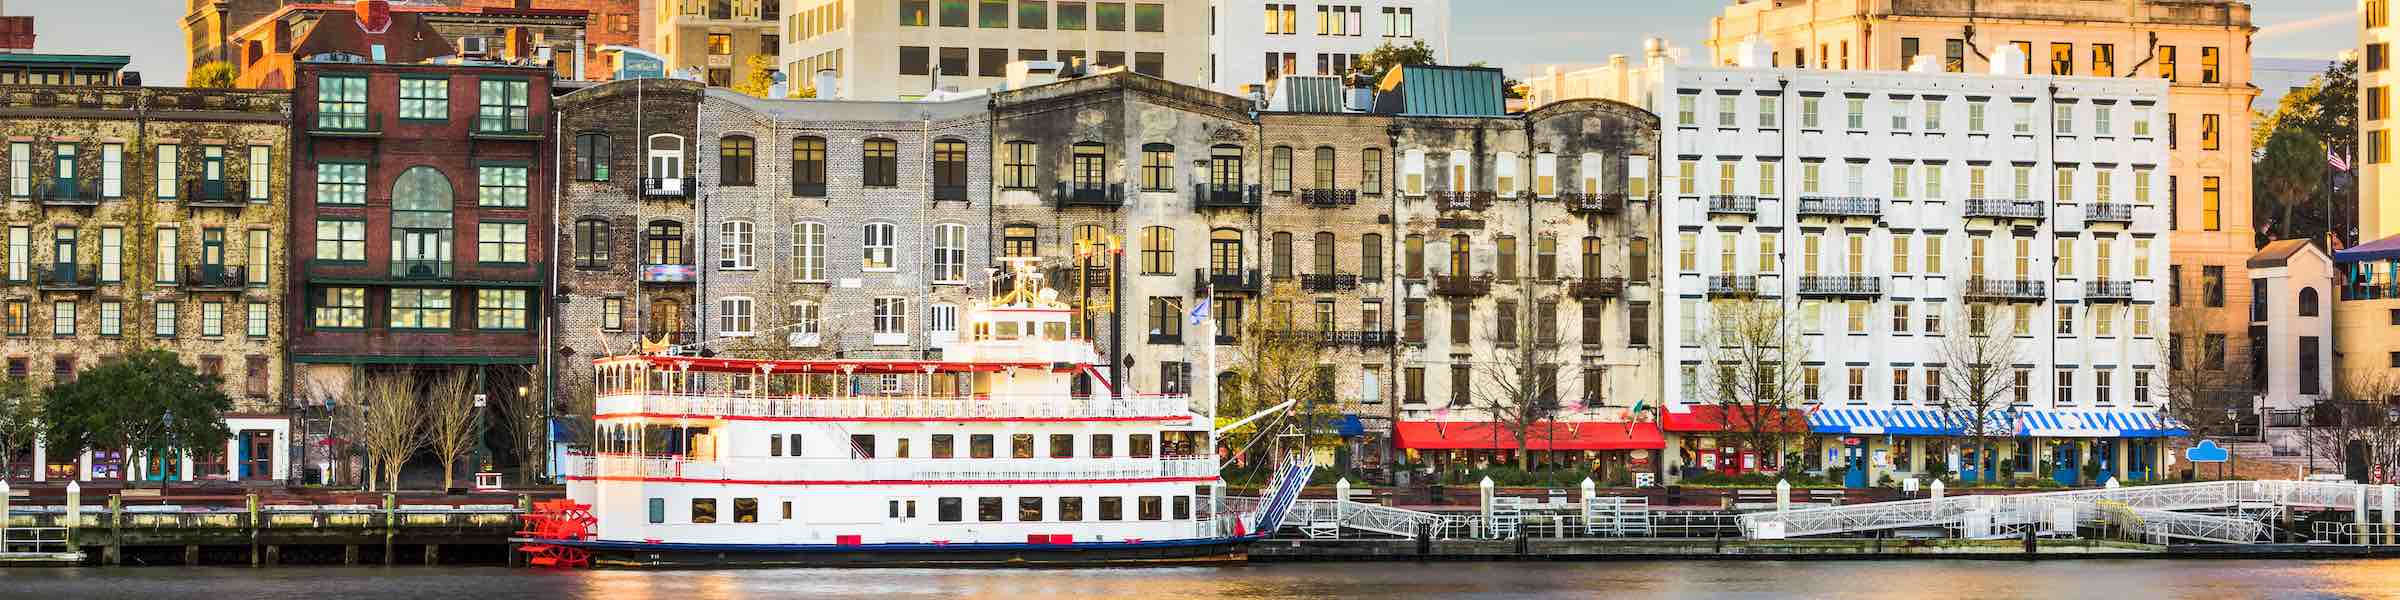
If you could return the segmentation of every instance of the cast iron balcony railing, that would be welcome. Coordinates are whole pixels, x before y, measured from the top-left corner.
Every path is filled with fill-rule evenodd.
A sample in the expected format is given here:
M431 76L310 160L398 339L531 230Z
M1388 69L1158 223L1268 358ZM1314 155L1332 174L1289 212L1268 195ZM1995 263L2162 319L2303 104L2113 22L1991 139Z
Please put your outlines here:
M99 196L89 183L73 179L55 179L44 183L38 188L36 196L42 206L94 206L98 204Z
M1598 193L1562 192L1557 195L1558 200L1569 212L1583 214L1597 214L1608 215L1621 213L1627 201L1626 195L1619 193Z
M1271 332L1269 336L1279 341L1313 343L1324 345L1337 345L1367 347L1388 347L1395 343L1395 335L1389 331L1292 329Z
M1359 277L1354 274L1339 273L1321 274L1301 274L1301 288L1308 292L1334 292L1352 290L1359 286Z
M431 280L448 279L453 275L451 261L438 259L392 259L390 272L392 277L398 279L418 279Z
M1259 270L1249 269L1214 270L1206 268L1195 268L1195 282L1197 291L1220 294L1225 293L1257 293L1262 288Z
M34 271L34 284L37 289L51 291L89 291L97 288L97 268L72 263L52 263Z
M1750 195L1732 195L1721 194L1709 196L1708 201L1708 212L1712 214L1731 214L1754 215L1758 213L1759 197Z
M1436 275L1433 282L1433 292L1438 295L1449 297L1481 297L1489 294L1495 277L1489 273L1481 275Z
M937 201L953 201L964 202L969 200L968 187L963 185L935 185L932 189L932 200Z
M1465 192L1457 191L1434 190L1427 193L1426 198L1432 201L1437 211L1447 212L1456 211L1485 211L1496 201L1496 195L1487 191L1476 192L1472 191Z
M826 184L819 182L812 183L792 183L792 195L796 197L815 198L823 198L827 196Z
M1071 264L1047 269L1045 275L1045 286L1058 290L1064 295L1078 294L1083 288L1082 282L1077 281L1079 277L1088 279L1090 289L1097 293L1103 293L1108 290L1111 282L1111 275L1106 262L1094 260L1094 264L1087 268Z
M2130 302L2133 298L2133 282L2129 280L2096 279L2084 281L2084 302Z
M1967 218L2028 219L2040 219L2044 217L2042 204L2037 201L1987 198L1973 198L1965 201L1963 215Z
M1849 196L1804 196L1798 201L1797 214L1804 216L1854 217L1880 217L1883 212L1883 202L1880 198Z
M1120 184L1077 185L1066 182L1054 183L1053 196L1058 207L1081 206L1111 208L1121 207L1125 202Z
M1869 298L1883 295L1882 277L1870 275L1802 275L1799 281L1799 292L1801 296L1855 298Z
M241 207L249 202L231 189L225 180L201 180L190 182L184 187L183 202L188 206L213 207Z
M1708 283L1708 294L1712 296L1751 296L1758 294L1758 281L1755 275L1710 275Z
M676 284L683 284L694 283L697 278L697 270L693 264L644 264L639 279L643 283Z
M1301 190L1300 199L1302 204L1313 207L1329 208L1353 206L1357 203L1359 192L1353 189L1340 189L1312 188Z
M692 197L693 181L688 178L680 177L648 177L641 179L641 196L648 198L683 198L688 199Z
M1967 280L1962 294L1967 298L1973 300L2018 301L2040 301L2047 298L2047 281L2032 279L2007 279L1975 277Z
M1621 297L1627 281L1622 277L1585 277L1573 280L1568 289L1570 297L1578 299L1603 299Z
M247 267L242 265L204 265L187 265L182 268L182 277L178 285L181 289L193 291L238 291L247 286Z
M2086 224L2101 223L2113 223L2130 224L2134 221L2133 205L2121 203L2095 203L2085 205L2084 220Z
M1194 186L1193 193L1193 205L1199 208L1228 208L1257 209L1260 204L1260 187L1256 185L1247 185L1228 187L1218 187L1206 184Z

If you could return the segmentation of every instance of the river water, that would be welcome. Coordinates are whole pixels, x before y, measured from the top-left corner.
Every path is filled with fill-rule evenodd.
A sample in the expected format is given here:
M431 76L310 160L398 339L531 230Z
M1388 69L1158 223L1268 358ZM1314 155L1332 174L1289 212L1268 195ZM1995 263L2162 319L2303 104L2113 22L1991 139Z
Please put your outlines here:
M1973 561L1938 560L1770 562L1741 561L1344 563L1292 563L1206 568L1126 568L1082 570L812 569L693 571L544 571L481 567L294 567L263 569L224 567L142 567L63 569L0 569L0 598L258 599L399 598L686 600L709 598L1130 598L1140 600L1195 598L1689 598L2097 599L2400 598L2400 560L2358 561L2135 560Z

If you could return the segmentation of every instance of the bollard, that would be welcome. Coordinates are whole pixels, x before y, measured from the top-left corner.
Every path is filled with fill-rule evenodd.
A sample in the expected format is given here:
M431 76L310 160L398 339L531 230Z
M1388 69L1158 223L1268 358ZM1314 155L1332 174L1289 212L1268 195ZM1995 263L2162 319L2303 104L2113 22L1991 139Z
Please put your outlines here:
M1935 500L1939 500L1944 498L1946 486L1942 479L1934 479L1929 486L1930 492L1930 497Z
M2111 490L2119 489L2121 485L2118 479L2112 476L2104 482L2104 488Z
M394 547L394 540L398 523L396 511L396 495L388 492L384 495L384 517L383 563L387 566L395 564Z
M1581 493L1582 505L1580 512L1582 516L1582 522L1587 533L1592 530L1592 510L1596 493L1596 482L1588 476L1579 483L1579 489Z
M1480 493L1479 503L1481 518L1482 531L1488 535L1491 531L1495 492L1495 482L1488 476L1484 476L1479 483Z
M258 540L259 536L259 497L255 494L248 494L245 499L246 517L246 523L249 529L249 556L252 567L260 566L260 556Z
M70 481L66 488L67 516L66 528L67 536L67 547L70 552L79 551L79 542L78 533L81 527L82 505L81 507L80 487L78 482Z
M122 495L110 495L107 500L107 507L110 518L109 522L110 540L104 551L104 565L113 566L121 565L123 540L122 527L124 522Z
M5 479L0 479L0 552L6 552L5 540L7 536L11 500L10 496L11 490ZM36 538L40 537L37 532Z
M2354 499L2353 507L2354 527L2357 537L2355 543L2359 545L2367 545L2373 541L2368 527L2369 517L2367 494L2362 488Z
M1776 488L1776 512L1781 513L1790 511L1792 486L1787 480L1779 479Z

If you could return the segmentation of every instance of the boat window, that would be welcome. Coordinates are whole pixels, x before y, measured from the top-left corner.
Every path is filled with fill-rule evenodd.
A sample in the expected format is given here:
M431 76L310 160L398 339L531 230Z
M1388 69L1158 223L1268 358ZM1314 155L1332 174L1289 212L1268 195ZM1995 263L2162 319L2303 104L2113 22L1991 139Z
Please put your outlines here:
M959 522L963 520L963 511L962 499L957 497L943 497L937 499L937 512L938 520L942 522Z
M783 439L781 435L770 435L770 456L777 457L783 456Z
M1090 457L1100 459L1113 458L1115 445L1113 434L1092 434L1091 439L1091 445L1089 451Z
M1192 497L1188 496L1178 495L1173 498L1173 514L1172 518L1176 520L1187 520L1191 518Z
M895 451L892 458L911 458L911 451L910 445L911 439L903 437L895 439Z
M1051 341L1065 341L1067 338L1067 330L1066 323L1060 322L1043 323L1043 328L1044 338Z
M972 434L970 438L970 458L987 459L994 457L994 436L990 434Z
M1133 458L1153 458L1153 436L1149 434L1130 434L1128 438L1130 448L1128 455Z
M1058 521L1083 521L1083 497L1060 497L1058 501Z
M998 522L1004 519L1003 507L1003 498L997 497L978 497L978 521L985 522Z
M781 508L782 520L789 521L793 519L793 501L786 500L781 502Z
M733 501L734 523L753 523L757 522L758 503L756 498L735 498Z
M648 498L648 522L652 524L663 524L665 521L666 505L664 498Z
M1203 444L1203 433L1196 431L1167 431L1161 433L1163 446L1161 454L1168 457L1184 457L1201 456Z
M695 524L716 523L716 500L712 498L696 498L691 501L691 509L690 522Z
M875 440L872 434L855 434L851 436L852 458L865 459L875 458Z
M1034 458L1034 436L1030 434L1012 434L1011 438L1012 450L1012 458L1021 459L1027 459Z
M978 322L973 324L971 335L972 339L979 340L987 340L992 338L991 323Z
M1104 496L1099 498L1098 509L1098 520L1105 521L1115 521L1122 520L1122 497Z
M931 436L931 458L940 459L954 458L954 436L947 434L936 434Z
M1139 519L1149 521L1161 520L1163 516L1163 509L1162 496L1143 496L1139 498L1138 507Z
M788 434L788 440L786 447L790 456L795 457L803 456L802 434L798 433Z
M1017 520L1021 522L1039 522L1043 520L1044 499L1040 497L1020 497L1019 502L1019 512Z
M1070 434L1052 434L1049 441L1050 458L1058 458L1062 459L1074 457L1074 436Z
M992 339L1003 340L1012 340L1018 338L1019 324L1013 321L1003 321L995 324L997 327L996 333Z

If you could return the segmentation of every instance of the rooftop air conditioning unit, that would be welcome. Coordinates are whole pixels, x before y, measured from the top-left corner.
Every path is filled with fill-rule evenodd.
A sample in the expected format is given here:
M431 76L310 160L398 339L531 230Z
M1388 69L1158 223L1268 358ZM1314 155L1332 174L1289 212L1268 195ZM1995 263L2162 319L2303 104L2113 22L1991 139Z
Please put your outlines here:
M489 55L489 44L485 38L476 36L464 36L458 39L458 54L463 57L472 57L481 58Z

